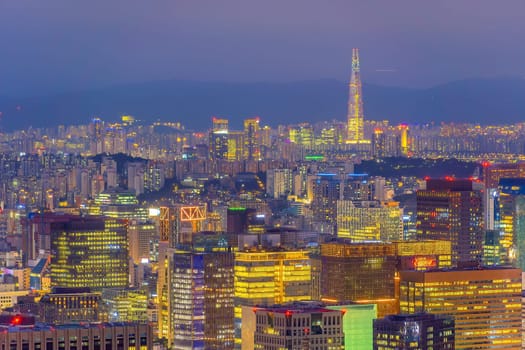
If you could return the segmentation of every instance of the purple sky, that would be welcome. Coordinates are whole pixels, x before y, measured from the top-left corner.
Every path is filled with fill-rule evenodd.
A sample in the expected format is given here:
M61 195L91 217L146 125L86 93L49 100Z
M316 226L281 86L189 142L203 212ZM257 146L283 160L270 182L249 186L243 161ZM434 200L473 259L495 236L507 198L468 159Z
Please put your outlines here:
M525 77L525 25L523 21L525 0L490 1L482 0L397 1L311 0L100 0L81 1L60 0L0 0L0 95L86 88L136 81L163 79L217 80L226 81L288 81L327 78L346 80L349 75L352 46L360 48L364 82L404 86L429 86L462 78L501 76Z

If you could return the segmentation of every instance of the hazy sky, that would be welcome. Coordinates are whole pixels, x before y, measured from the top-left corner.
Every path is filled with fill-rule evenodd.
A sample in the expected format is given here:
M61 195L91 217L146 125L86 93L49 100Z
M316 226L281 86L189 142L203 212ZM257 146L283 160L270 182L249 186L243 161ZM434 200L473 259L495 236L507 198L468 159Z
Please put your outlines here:
M0 0L0 94L38 93L43 94L57 90L87 88L136 81L163 79L217 80L226 81L288 81L327 78L346 80L349 74L351 47L360 47L364 82L404 86L429 86L444 82L471 77L510 76L525 77L525 0L440 0L436 1L368 0L161 0Z

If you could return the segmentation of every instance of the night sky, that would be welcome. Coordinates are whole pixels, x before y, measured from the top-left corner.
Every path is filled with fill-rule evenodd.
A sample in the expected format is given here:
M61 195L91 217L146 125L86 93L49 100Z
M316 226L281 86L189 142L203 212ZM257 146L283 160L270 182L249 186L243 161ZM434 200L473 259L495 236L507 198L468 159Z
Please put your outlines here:
M131 82L171 79L227 81L291 81L333 78L343 81L348 79L352 47L360 47L364 82L368 83L412 87L426 87L450 81L475 77L525 77L525 25L523 21L525 0L490 1L480 0L399 1L301 0L100 0L82 1L60 0L0 0L0 95L39 94L106 86Z

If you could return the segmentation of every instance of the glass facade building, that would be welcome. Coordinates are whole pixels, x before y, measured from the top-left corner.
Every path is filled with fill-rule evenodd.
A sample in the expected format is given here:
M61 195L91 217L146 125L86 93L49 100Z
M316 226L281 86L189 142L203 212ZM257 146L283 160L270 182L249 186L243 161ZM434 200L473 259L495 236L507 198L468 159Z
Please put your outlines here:
M241 324L242 306L272 305L295 301L311 300L311 265L308 251L298 250L296 251L258 251L236 252L234 272L235 276L235 319L236 345L240 347L241 335Z
M482 256L484 233L482 202L482 191L476 189L476 184L469 180L449 180L431 179L426 181L426 190L417 190L417 219L416 226L418 239L448 240L452 241L452 266L457 266L459 262L481 262Z
M128 247L126 227L126 222L121 220L101 217L84 217L71 215L66 222L62 221L51 224L51 282L53 286L68 287L89 287L95 290L99 290L103 288L126 288L129 284L128 255Z
M232 349L234 342L233 273L233 253L226 250L220 251L200 252L193 250L182 250L176 249L171 262L170 274L171 279L170 310L172 328L172 346L177 349Z
M454 345L455 336L454 321L451 316L440 316L429 314L422 313L418 314L412 314L390 315L382 319L377 319L373 321L373 350L444 350L455 349Z
M455 323L455 349L521 349L521 340L522 278L520 269L508 268L483 268L422 271L400 271L400 309L402 313L411 313L426 312L438 315L448 315L454 317Z

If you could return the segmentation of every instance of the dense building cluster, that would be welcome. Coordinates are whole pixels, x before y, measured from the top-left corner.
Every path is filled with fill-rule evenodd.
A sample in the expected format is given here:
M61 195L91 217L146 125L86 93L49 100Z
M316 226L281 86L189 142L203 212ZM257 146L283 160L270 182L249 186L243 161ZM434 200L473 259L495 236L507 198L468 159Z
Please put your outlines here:
M147 126L126 115L116 124L94 118L89 124L0 134L0 303L0 348L11 349L456 349L522 349L522 272L525 268L525 175L523 125L495 127L456 125L400 125L364 120L358 50L354 50L347 121L265 127L259 117L245 119L240 130L233 130L227 117L213 117L207 130L189 131L179 123L158 123ZM461 158L477 163L466 179L453 177L458 169L450 168L448 177L359 172L363 162L398 170L417 156L438 162L437 157Z

